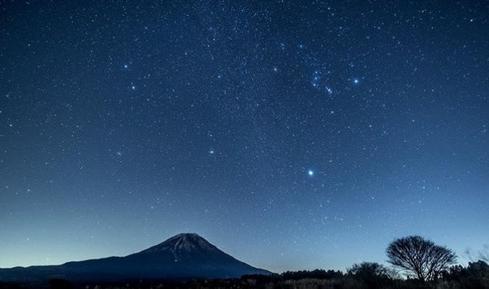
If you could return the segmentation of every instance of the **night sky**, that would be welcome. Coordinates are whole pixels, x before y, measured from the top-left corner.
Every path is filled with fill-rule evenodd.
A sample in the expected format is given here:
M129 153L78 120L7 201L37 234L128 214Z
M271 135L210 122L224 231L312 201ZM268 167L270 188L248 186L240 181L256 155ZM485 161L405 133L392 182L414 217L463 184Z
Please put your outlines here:
M342 269L360 261L385 262L385 248L394 238L416 233L455 250L465 263L464 250L482 248L489 240L489 2L485 1L56 1L0 1L0 267L37 264L58 264L66 261L127 254L152 246L179 232L196 232L227 252L248 263L274 271L320 268Z

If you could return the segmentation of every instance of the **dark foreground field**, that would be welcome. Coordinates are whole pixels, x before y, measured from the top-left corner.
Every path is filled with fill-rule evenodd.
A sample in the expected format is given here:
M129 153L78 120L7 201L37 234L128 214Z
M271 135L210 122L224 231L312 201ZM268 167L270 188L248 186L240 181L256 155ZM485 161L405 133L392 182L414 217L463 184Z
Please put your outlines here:
M469 263L467 267L458 265L450 268L434 281L422 282L412 279L401 278L397 273L378 264L372 263L364 263L354 266L345 273L338 271L326 271L322 270L290 272L268 276L257 275L249 276L244 276L238 279L192 280L171 281L167 280L128 281L112 283L94 282L77 283L59 279L55 279L45 283L27 284L0 283L0 289L22 289L39 288L62 289L151 289L176 288L183 289L223 289L227 288L242 289L385 289L432 289L489 289L489 265L482 261Z

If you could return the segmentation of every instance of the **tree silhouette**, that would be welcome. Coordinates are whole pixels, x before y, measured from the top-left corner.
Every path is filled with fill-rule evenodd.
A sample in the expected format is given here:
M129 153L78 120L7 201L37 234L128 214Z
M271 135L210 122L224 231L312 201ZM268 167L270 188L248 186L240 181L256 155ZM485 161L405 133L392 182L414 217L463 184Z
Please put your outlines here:
M365 286L361 287L372 288L381 288L388 287L387 285L392 283L393 278L396 276L396 272L391 269L384 266L380 264L372 262L364 262L360 264L355 264L347 270L347 274L346 276L362 282Z
M387 249L388 262L395 266L400 268L406 272L408 276L414 277L422 281L427 281L437 279L442 271L446 270L451 265L455 263L456 259L455 253L446 247L439 246L430 241L418 236L410 236L398 239L392 242Z
M396 276L396 274L393 270L386 267L380 264L373 262L363 262L359 264L355 264L347 270L347 274L363 279L376 278L386 279L390 279Z

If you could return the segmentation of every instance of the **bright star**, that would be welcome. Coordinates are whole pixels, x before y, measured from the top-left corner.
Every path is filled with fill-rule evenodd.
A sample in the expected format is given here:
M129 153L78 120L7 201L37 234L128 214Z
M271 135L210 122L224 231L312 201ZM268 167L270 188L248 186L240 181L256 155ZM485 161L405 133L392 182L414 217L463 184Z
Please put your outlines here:
M358 78L354 78L353 81L354 84L358 84L359 83L359 79Z
M307 171L308 176L312 177L313 175L314 177L314 171L310 169Z

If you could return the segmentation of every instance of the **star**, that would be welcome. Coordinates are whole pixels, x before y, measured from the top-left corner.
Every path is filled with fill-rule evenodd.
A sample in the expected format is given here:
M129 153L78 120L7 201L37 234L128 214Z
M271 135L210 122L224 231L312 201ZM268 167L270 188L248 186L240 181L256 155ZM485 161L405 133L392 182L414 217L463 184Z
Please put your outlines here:
M314 70L311 81L311 85L315 88L321 89L319 87L321 79L320 72L316 70L315 72Z
M358 78L354 78L353 81L354 84L359 84L359 79Z
M315 173L312 169L309 169L307 172L308 176L313 177Z
M326 92L330 95L334 94L333 93L333 92L332 88L331 88L327 86L325 86Z

